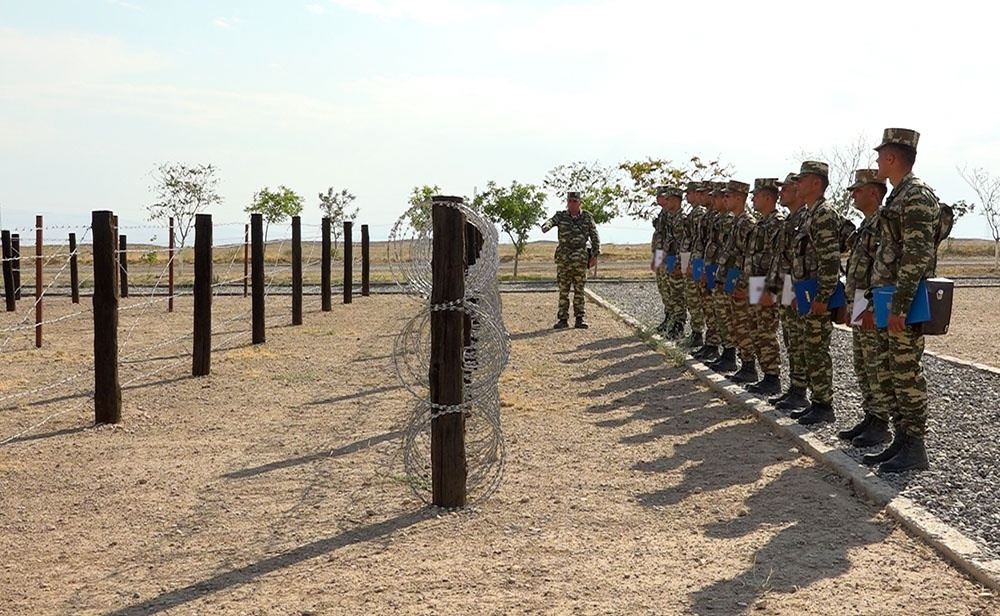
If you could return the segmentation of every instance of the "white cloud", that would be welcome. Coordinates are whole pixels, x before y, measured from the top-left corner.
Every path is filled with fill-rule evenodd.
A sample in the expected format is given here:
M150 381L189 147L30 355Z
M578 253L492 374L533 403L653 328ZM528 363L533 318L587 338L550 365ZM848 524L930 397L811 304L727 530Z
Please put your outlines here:
M498 16L504 12L503 4L476 0L329 0L332 4L341 8L385 19L404 19L437 26L453 26Z

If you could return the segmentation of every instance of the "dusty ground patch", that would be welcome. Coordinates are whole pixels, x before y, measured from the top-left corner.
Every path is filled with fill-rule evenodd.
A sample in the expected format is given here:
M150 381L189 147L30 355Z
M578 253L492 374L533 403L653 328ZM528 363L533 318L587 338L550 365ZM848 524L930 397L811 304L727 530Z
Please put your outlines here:
M125 422L120 428L88 428L88 409L72 410L0 448L0 614L376 614L389 613L786 614L1000 614L997 601L850 493L836 478L698 385L695 379L632 337L629 329L592 305L590 331L550 331L555 295L505 295L505 317L514 339L511 361L501 383L509 456L505 483L495 498L462 514L438 514L420 506L399 476L397 422L410 399L396 384L390 362L393 334L414 308L396 296L371 297L328 314L309 313L304 326L270 328L266 346L248 349L238 335L227 350L214 355L212 377L190 380L182 348L163 350L132 368L136 377L164 365L156 376L125 391ZM0 439L78 400L45 401L0 409ZM135 329L135 349L164 338L187 320L158 317ZM27 379L41 355L19 350L3 381ZM241 315L245 305L234 299L220 314Z

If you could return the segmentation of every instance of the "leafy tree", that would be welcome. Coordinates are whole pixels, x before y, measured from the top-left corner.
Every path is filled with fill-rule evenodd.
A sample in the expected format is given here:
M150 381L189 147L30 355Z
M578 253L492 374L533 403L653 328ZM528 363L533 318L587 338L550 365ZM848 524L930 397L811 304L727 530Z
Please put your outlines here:
M332 252L336 255L338 243L343 234L343 222L352 221L356 219L359 210L358 206L350 207L356 197L346 189L334 193L334 188L330 187L325 193L319 193L320 206L321 212L331 220Z
M567 192L576 191L581 192L581 207L592 215L596 224L604 224L620 215L620 206L626 193L622 185L620 173L616 168L603 166L596 162L590 163L580 161L564 165L559 165L548 172L544 181L544 186L555 194L560 200L565 201Z
M500 225L501 229L510 237L515 249L515 255L513 275L517 277L519 258L526 247L529 231L538 224L545 216L544 202L547 194L540 191L537 186L529 184L521 184L515 181L508 187L499 186L490 180L485 191L474 198L473 206L481 210L490 221Z
M215 166L202 164L190 166L182 163L163 163L152 172L155 182L152 190L155 194L155 203L147 206L150 221L174 218L179 244L179 248L183 248L197 214L202 212L211 206L222 202L222 198L217 192L218 179L215 175Z
M857 220L861 215L852 205L851 195L846 188L853 183L855 170L865 168L874 168L875 164L874 143L863 133L856 136L852 142L827 148L814 152L799 152L799 162L806 160L815 160L826 162L829 166L827 200L843 216ZM798 171L798 164L794 170Z
M975 204L967 202L963 200L960 200L950 204L953 212L955 224L963 216L975 211ZM947 239L946 251L950 252L952 248L952 243L954 239L953 235L949 235Z
M415 229L422 229L430 225L431 211L431 198L436 195L439 195L441 190L439 186L435 185L425 185L421 186L414 186L408 201L410 208L407 213L411 226Z
M277 223L300 214L303 208L303 198L287 187L280 185L275 192L266 187L255 193L252 204L246 207L244 211L251 214L257 213L262 215L265 225L265 239L271 223Z
M1000 177L995 176L983 168L966 168L958 168L959 174L962 178L978 196L980 203L981 213L986 220L991 232L994 242L994 270L1000 270Z
M694 156L684 164L678 166L671 161L649 157L640 161L624 161L617 168L626 174L628 180L623 183L622 191L625 214L637 219L650 219L660 210L653 203L656 187L664 185L684 188L689 181L716 180L731 177L731 168L717 160L703 161L699 156Z

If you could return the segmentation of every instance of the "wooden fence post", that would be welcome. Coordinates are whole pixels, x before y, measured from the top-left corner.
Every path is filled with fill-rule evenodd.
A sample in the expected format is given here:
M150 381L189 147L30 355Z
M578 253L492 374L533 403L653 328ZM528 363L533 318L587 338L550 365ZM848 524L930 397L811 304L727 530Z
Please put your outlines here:
M460 507L466 504L467 467L465 453L465 413L454 407L463 404L464 313L456 310L436 310L431 312L430 321L431 340L429 373L432 422L431 429L432 503L442 507ZM465 215L455 207L463 198L435 196L432 200L432 222L433 228L431 305L445 304L462 300L465 290L464 270L465 264Z
M118 325L119 313L118 280L118 265L115 252L116 242L116 228L112 211L95 211L92 216L94 283L93 299L94 331L95 393L95 423L119 423L121 419L121 391L118 373Z
M194 288L193 359L192 376L204 376L210 374L211 357L212 281L213 266L212 259L212 219L210 214L195 214L195 255Z
M252 344L265 343L265 299L264 276L264 256L263 223L261 214L251 214L251 250L252 304Z
M245 299L248 295L249 277L249 253L250 231L249 224L246 222L244 230L244 243L243 250L244 248L243 261L244 268L243 287L243 296Z
M175 258L176 254L175 249L175 226L174 217L169 217L168 234L168 312L172 313L174 309L175 281Z
M3 230L0 234L2 246L2 268L5 294L6 312L16 312L15 292L13 272L13 264L11 238L10 230Z
M369 226L366 224L362 224L361 229L362 270L362 288L361 293L364 298L370 296L370 249Z
M79 276L77 252L76 233L69 233L70 265L71 297L72 304L79 304Z
M128 268L127 235L119 235L119 246L118 259L121 270L120 274L121 292L120 294L121 298L129 298Z
M343 303L348 304L352 303L353 287L353 282L352 278L353 272L353 244L352 233L353 225L352 221L344 221L343 244L344 252Z
M303 299L302 245L301 242L301 216L292 216L292 262L291 266L292 274L292 325L301 325L303 321L302 317Z
M321 245L322 254L321 259L321 293L322 311L327 312L332 311L332 303L331 274L332 265L331 240L331 219L323 216L321 224L321 232L322 236Z
M12 267L14 291L15 300L19 300L22 298L21 265L20 234L11 234Z
M43 216L36 216L35 231L35 345L39 349L42 345L43 299L43 263L42 259L43 253Z

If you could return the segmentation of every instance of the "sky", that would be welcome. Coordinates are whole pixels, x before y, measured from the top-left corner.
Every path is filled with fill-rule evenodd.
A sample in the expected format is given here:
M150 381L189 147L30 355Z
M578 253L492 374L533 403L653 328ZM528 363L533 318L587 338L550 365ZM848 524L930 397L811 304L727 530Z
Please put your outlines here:
M654 157L682 162L695 155L731 164L738 180L782 176L797 169L802 153L844 147L862 137L877 145L884 127L907 127L921 132L916 172L946 201L977 201L956 168L981 167L1000 175L1000 114L996 114L1000 65L993 7L960 0L945 3L842 1L838 3L614 0L545 1L427 0L43 0L0 0L0 222L5 228L32 227L35 214L45 215L45 226L86 225L94 209L110 209L135 230L130 242L166 237L163 229L146 228L155 168L166 161L216 165L223 203L212 210L216 244L241 238L244 209L260 188L285 185L305 197L303 224L319 224L319 191L346 188L357 196L358 224L369 223L373 239L385 239L415 185L439 185L445 194L470 196L491 181L541 184L548 169L575 161L617 162ZM647 242L649 223L622 218L600 228L604 242ZM959 220L954 236L990 238L985 218L974 214ZM550 197L548 212L565 207Z

